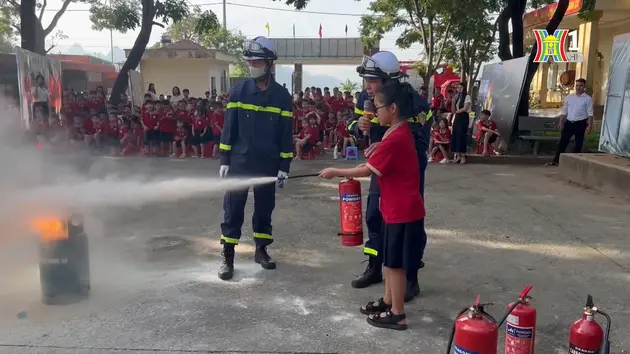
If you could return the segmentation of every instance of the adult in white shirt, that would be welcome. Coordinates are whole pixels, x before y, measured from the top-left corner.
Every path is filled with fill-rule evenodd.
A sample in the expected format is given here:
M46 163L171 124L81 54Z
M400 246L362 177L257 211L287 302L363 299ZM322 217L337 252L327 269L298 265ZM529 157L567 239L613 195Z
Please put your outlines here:
M178 86L174 86L172 89L172 95L170 98L171 105L173 106L177 105L178 102L183 99L183 95L182 97L180 89Z
M573 153L580 153L583 146L585 135L592 131L593 121L593 105L591 97L585 93L586 83L585 79L581 78L576 80L575 89L575 93L569 94L566 98L559 117L558 129L562 132L553 161L547 164L550 166L558 166L560 154L564 153L572 137L575 137L575 143Z

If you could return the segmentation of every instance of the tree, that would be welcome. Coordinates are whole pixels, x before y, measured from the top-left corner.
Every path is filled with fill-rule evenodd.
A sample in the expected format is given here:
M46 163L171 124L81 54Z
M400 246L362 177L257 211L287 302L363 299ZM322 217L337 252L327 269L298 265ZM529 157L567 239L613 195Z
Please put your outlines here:
M340 86L340 90L343 92L347 91L352 92L356 91L358 90L360 86L356 83L351 81L350 79L346 79L346 81L341 83Z
M174 23L166 30L170 34L173 41L185 40L189 40L194 42L199 43L199 34L197 30L197 24L201 18L202 12L201 7L195 6L191 11L190 15L180 21Z
M31 50L39 54L44 55L55 47L56 43L60 40L67 38L61 31L55 31L58 22L71 4L76 3L92 4L98 0L63 0L60 8L56 11L48 24L44 25L42 21L45 13L48 8L48 0L0 0L0 10L6 11L10 14L11 24L15 32L20 33L22 37L22 47L26 49ZM28 24L22 28L22 23Z
M111 0L111 4L98 3L92 5L90 17L94 29L99 30L109 29L118 31L122 33L139 28L139 32L132 48L115 81L109 103L116 104L120 101L120 96L127 89L129 71L136 69L149 42L153 26L156 25L164 28L166 24L180 21L189 15L188 1L183 0ZM198 22L198 32L204 32L219 26L216 15L210 11L205 11Z
M242 53L243 43L246 37L241 31L236 30L230 31L221 27L199 25L205 18L199 7L194 7L189 16L179 21L173 23L167 30L173 40L189 40L197 43L207 48L219 51L227 54L236 58L236 62L232 66L230 72L230 77L241 77L248 76L248 69L241 57ZM218 23L218 18L214 20Z
M5 8L0 8L0 52L6 52L11 49L12 44L15 39L15 34L13 29L11 25L11 15L9 9Z
M373 14L362 16L361 21L361 36L366 46L374 46L385 34L397 28L401 28L402 32L396 41L397 46L404 49L419 41L423 46L423 63L426 68L423 79L426 84L445 58L445 52L452 39L452 29L462 22L459 17L461 2L446 0L439 2L431 0L374 0L368 5Z
M462 3L468 14L465 21L459 22L453 29L451 42L446 47L445 57L450 62L455 62L460 70L460 78L467 80L468 86L468 92L472 92L474 81L478 74L482 63L491 60L496 52L495 37L497 29L497 21L492 20L490 14L498 10L499 4L493 0L471 0L475 2Z

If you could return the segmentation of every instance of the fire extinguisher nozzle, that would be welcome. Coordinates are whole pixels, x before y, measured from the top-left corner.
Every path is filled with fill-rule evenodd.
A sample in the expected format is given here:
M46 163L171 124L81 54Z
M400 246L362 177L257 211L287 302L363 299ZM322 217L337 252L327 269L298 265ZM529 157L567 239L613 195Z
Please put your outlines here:
M594 307L594 301L592 295L588 294L587 297L586 306L587 308L591 308Z

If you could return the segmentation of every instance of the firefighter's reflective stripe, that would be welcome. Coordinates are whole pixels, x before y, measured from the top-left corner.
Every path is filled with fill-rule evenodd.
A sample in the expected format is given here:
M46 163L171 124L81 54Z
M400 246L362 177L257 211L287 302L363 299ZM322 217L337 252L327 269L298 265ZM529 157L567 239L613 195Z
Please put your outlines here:
M293 152L281 152L280 154L280 158L293 158L294 156Z
M227 236L221 235L220 239L224 241L224 243L229 244L237 245L239 243L239 239L235 238L225 237Z
M358 121L357 120L353 120L355 121L350 122L347 128L350 132L353 128L355 124L356 125Z
M273 239L272 235L264 233L260 233L254 232L253 235L254 238L263 239L271 240Z
M358 115L363 115L363 111L355 107L354 109L354 113Z
M225 151L230 151L232 147L231 145L223 144L219 144L219 149Z
M417 123L418 121L419 120L415 117L411 117L413 118L409 118L406 120L410 123ZM378 118L376 117L371 119L371 123L376 124L380 124ZM390 124L389 124L385 126L390 126Z
M280 108L274 107L264 106L259 106L250 104L246 104L241 102L231 102L227 104L226 109L238 109L238 108L251 111L260 112L264 112L275 113L279 114L284 117L292 118L293 116L292 112L288 111L281 110Z
M364 254L376 257L378 256L378 251L374 249L366 247L365 246L363 250Z

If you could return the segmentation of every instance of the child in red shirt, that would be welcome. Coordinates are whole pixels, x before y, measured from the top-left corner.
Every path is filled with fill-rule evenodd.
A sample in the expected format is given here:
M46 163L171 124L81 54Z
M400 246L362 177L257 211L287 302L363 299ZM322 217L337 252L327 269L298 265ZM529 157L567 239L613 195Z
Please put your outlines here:
M361 308L361 312L368 315L367 322L376 327L398 330L408 329L404 307L404 299L406 287L406 269L415 270L420 267L420 257L416 252L426 240L424 229L425 208L418 186L420 182L419 163L412 132L406 121L413 116L413 88L408 84L391 81L384 84L382 91L376 94L374 104L381 125L391 125L382 140L369 157L368 162L351 169L326 168L319 173L322 178L330 179L343 176L348 178L367 177L374 174L378 177L381 189L380 208L384 222L384 243L383 258L385 282L385 293L384 297Z
M190 139L190 143L193 149L194 157L199 157L203 160L205 157L204 152L207 141L211 134L208 133L208 128L209 124L207 119L199 108L195 113L194 119L192 123L192 133Z
M186 158L186 140L188 136L188 131L185 121L180 119L181 120L177 120L175 133L174 138L172 145L172 149L173 153L171 155L172 159L177 157L176 153L177 151L177 144L179 143L182 150L182 154L178 157L182 158Z
M223 108L223 104L221 102L213 103L214 107L214 111L212 114L210 123L212 124L212 135L214 140L213 151L213 159L217 159L219 156L219 147L220 143L221 135L223 131L225 116L225 112Z
M434 160L438 151L440 151L441 155L439 162L440 164L444 164L448 163L448 152L450 143L451 133L450 129L448 127L448 120L445 118L441 118L438 123L438 126L432 129L431 135L431 139L432 147L430 151L430 155L429 162L435 161Z
M480 118L477 124L477 133L476 140L479 144L483 144L483 148L482 155L489 155L489 151L498 151L498 147L500 143L500 135L497 129L496 123L490 120L491 112L488 110L482 110L480 113Z
M310 124L309 119L305 118L302 121L302 129L297 137L294 139L295 143L296 154L294 159L301 160L302 153L306 153L310 151L317 143L317 138L319 134L318 129L314 126Z

